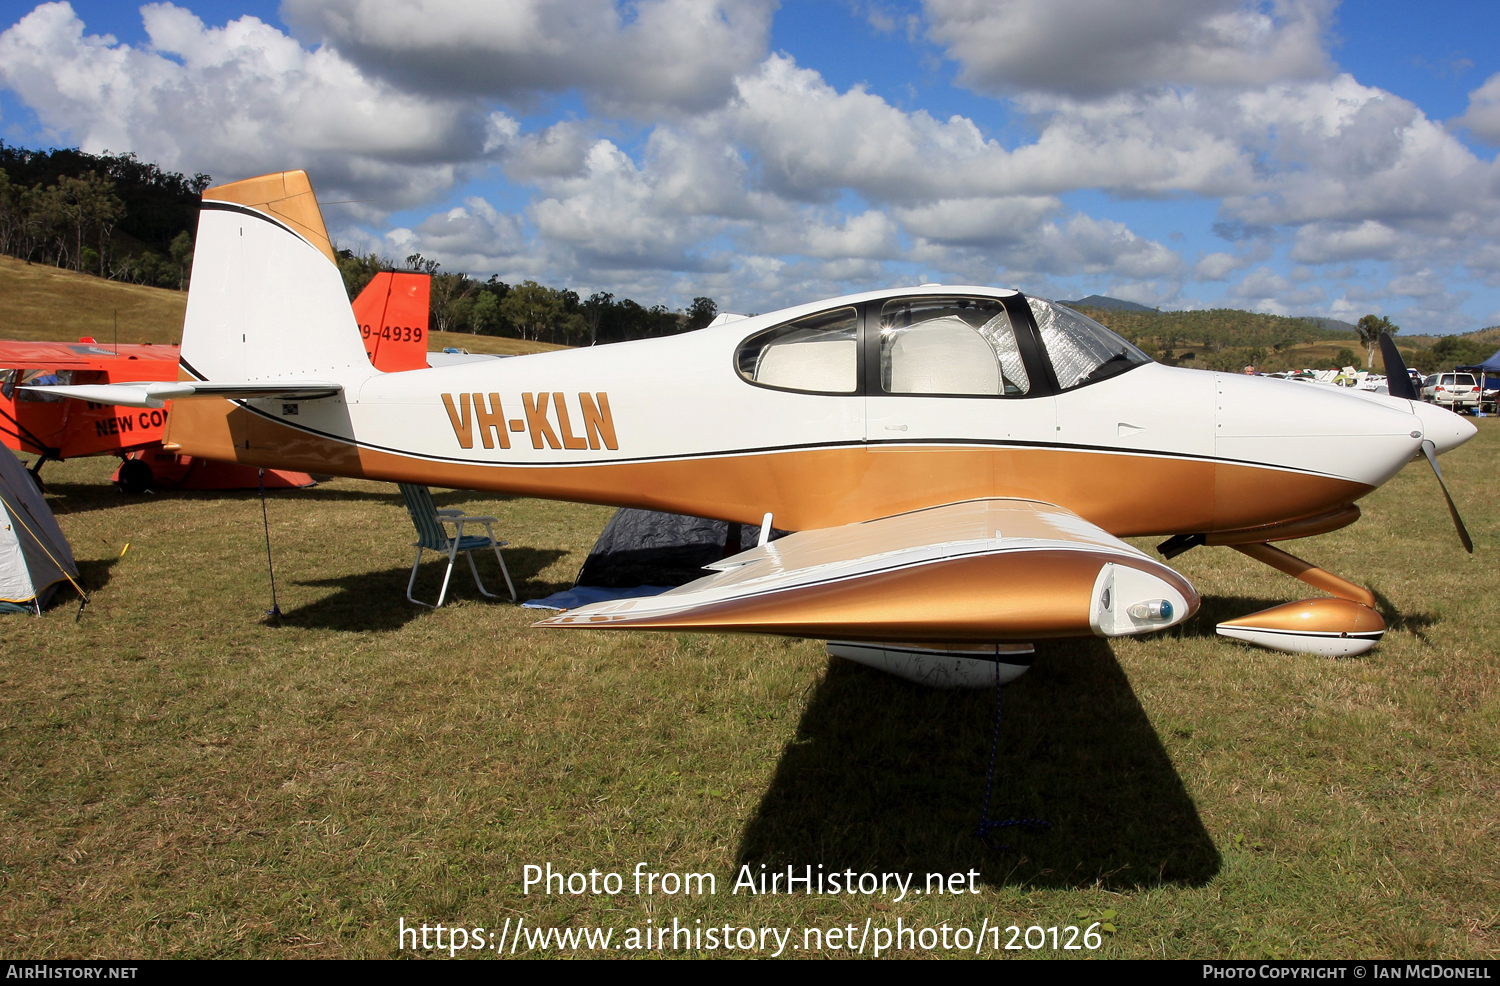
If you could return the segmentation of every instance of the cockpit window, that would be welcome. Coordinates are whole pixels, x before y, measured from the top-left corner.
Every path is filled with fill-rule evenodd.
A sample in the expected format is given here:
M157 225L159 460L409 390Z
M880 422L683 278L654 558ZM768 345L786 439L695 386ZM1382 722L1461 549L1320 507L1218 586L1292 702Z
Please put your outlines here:
M1030 383L1005 306L994 298L903 298L886 302L882 308L879 335L881 387L888 394L923 394L1019 396L1029 393Z
M0 394L9 399L14 392L18 400L28 402L57 402L67 400L60 395L43 391L23 390L16 392L16 385L28 386L67 385L73 383L73 371L65 370L31 369L11 371L5 375L4 383L0 387Z
M1064 390L1106 379L1152 361L1144 353L1103 325L1071 309L1042 299L1027 298L1039 329L1042 340L1057 377L1059 387Z
M853 394L858 385L857 316L854 308L842 308L802 318L753 335L742 344L737 354L737 370L746 380L768 386L792 390L822 393Z

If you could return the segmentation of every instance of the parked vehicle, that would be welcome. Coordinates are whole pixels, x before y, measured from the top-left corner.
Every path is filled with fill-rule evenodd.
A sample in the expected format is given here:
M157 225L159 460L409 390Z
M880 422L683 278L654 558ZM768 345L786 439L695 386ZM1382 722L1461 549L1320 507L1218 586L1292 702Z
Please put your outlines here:
M1423 400L1441 405L1457 412L1477 410L1480 398L1479 386L1473 374L1469 373L1440 373L1427 376L1422 389Z

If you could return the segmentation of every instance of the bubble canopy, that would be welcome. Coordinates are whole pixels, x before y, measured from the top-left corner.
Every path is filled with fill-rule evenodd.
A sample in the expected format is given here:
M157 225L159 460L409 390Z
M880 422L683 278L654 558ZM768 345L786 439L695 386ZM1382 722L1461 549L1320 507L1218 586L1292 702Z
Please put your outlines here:
M1143 352L1101 324L1065 306L1009 292L996 297L960 290L950 293L913 292L869 299L838 299L844 303L765 328L744 339L735 354L736 370L745 381L774 389L835 395L887 395L1024 398L1070 390L1109 379L1152 360Z

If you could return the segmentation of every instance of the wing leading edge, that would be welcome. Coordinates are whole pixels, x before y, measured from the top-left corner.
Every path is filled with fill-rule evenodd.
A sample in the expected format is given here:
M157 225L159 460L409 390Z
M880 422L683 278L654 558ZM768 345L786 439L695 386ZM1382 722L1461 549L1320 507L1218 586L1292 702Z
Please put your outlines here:
M535 624L540 627L607 629L658 629L766 633L826 639L987 642L1087 635L1113 636L1149 632L1177 624L1197 610L1199 596L1180 574L1064 508L1036 501L998 498L953 503L841 527L796 533L709 566L715 573L660 595L599 603L571 610Z

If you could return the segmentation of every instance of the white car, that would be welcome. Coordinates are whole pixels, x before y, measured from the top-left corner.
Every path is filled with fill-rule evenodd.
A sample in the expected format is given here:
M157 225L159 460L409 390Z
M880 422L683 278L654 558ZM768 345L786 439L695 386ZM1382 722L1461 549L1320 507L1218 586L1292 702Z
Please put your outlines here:
M1473 373L1440 373L1428 376L1424 382L1422 393L1423 400L1445 406L1454 411L1477 410L1480 396L1478 385Z

